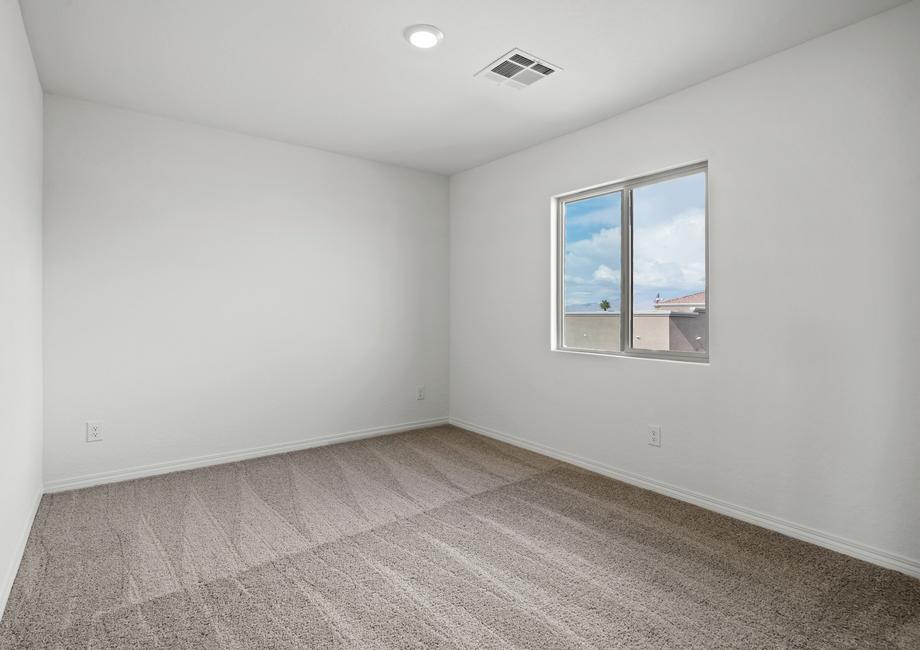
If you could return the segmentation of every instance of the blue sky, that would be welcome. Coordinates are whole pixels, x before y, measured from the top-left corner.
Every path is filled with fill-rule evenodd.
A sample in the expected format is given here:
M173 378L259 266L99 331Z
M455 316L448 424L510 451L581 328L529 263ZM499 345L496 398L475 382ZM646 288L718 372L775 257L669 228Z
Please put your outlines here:
M634 209L634 301L636 311L652 310L657 293L666 299L701 291L705 289L705 175L700 173L634 189L633 193ZM567 203L565 230L566 240L565 299L567 312L596 311L601 300L610 300L612 312L619 310L620 280L620 193L615 193Z

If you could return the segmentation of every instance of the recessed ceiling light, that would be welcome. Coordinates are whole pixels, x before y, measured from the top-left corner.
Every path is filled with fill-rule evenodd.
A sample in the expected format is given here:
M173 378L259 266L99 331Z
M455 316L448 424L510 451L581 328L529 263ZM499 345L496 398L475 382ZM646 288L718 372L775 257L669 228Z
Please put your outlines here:
M411 25L404 31L404 35L408 42L417 48L426 49L432 48L440 43L444 35L438 28L432 25L425 24Z

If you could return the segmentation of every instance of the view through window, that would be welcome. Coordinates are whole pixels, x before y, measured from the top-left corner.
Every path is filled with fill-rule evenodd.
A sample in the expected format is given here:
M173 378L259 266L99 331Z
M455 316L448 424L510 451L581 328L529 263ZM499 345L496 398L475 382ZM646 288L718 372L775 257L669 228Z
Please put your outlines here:
M706 164L696 165L559 198L561 254L557 298L560 304L559 347L565 349L695 360L706 360L708 351L706 203Z
M565 204L565 319L572 324L567 330L566 347L611 351L620 349L621 273L621 221L622 193L616 192L573 201Z

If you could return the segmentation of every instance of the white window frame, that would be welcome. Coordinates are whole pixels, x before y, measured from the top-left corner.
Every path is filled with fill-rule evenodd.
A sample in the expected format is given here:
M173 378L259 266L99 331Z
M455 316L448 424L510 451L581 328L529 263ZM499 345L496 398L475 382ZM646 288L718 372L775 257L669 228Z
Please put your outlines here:
M551 349L556 351L608 356L641 358L704 363L709 363L711 350L709 333L711 317L711 306L709 259L709 207L708 194L709 184L708 161L701 161L666 170L557 195L552 198L552 300ZM705 227L705 292L706 297L705 352L636 349L632 346L632 328L633 314L632 296L633 220L633 189L700 172L704 173L705 185L704 223ZM568 347L564 345L565 289L565 208L567 203L613 193L621 193L621 250L620 350L611 351Z

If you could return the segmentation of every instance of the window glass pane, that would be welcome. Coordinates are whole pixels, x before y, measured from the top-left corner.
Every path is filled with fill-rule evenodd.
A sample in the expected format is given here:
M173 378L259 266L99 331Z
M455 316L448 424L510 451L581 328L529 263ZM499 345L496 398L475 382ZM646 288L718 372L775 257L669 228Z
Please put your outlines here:
M633 347L637 349L691 352L707 351L706 269L705 203L706 189L706 173L693 174L633 189L633 322Z
M563 343L565 347L593 350L620 351L621 241L621 192L616 192L565 203L564 238L565 242Z

